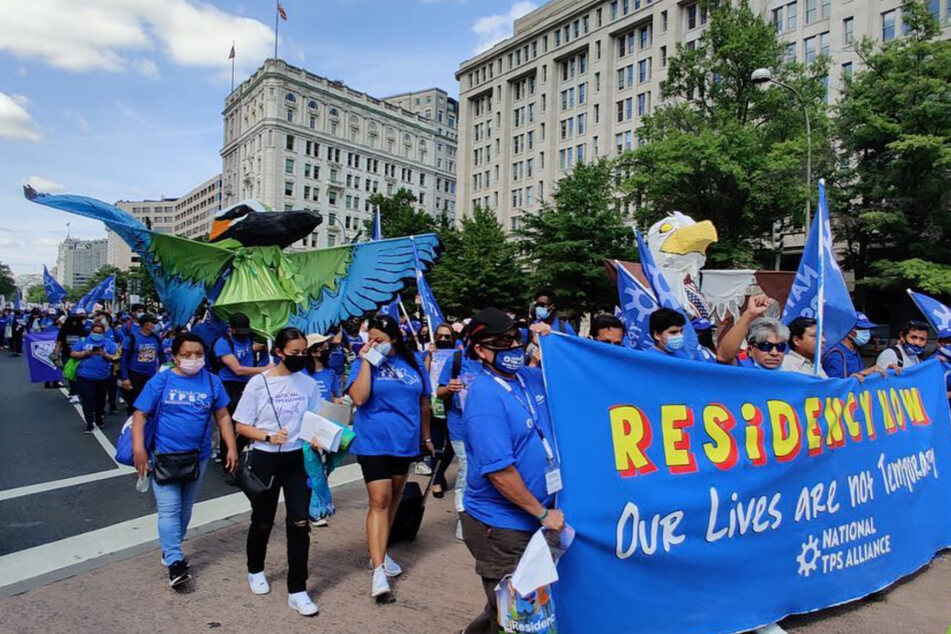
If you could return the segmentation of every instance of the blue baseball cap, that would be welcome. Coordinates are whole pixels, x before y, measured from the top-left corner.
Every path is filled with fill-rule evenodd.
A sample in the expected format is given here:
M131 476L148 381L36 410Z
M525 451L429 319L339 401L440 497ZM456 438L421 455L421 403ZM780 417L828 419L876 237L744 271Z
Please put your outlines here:
M862 312L856 311L856 318L855 328L860 329L869 329L877 327L879 325L870 321L866 315Z

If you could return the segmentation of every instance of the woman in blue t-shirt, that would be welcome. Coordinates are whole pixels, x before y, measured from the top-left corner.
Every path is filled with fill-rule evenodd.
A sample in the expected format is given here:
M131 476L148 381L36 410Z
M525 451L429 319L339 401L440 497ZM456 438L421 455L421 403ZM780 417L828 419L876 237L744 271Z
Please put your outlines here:
M94 425L103 427L108 384L113 362L118 359L119 349L116 343L105 337L105 325L101 320L93 324L90 334L78 340L69 353L71 357L78 360L76 388L79 396L85 421L85 433L93 433Z
M307 337L308 351L308 367L303 371L317 382L321 396L325 401L337 403L341 402L341 394L339 376L329 365L331 351L330 336L310 333Z
M351 369L346 390L357 407L354 422L355 439L350 451L357 456L362 469L369 497L369 505L366 528L373 571L371 595L381 600L392 599L387 578L398 576L402 571L386 552L390 531L406 480L409 466L420 453L420 431L428 453L434 453L430 432L430 387L428 375L406 343L397 321L387 316L378 316L370 322L368 343L361 350Z
M187 561L182 553L182 544L190 519L193 504L211 452L211 419L213 415L227 447L226 468L232 471L238 462L232 423L227 409L228 398L219 378L205 369L205 347L200 338L190 333L183 333L173 340L171 350L174 367L160 372L147 381L135 402L131 433L135 466L140 476L153 471L152 483L157 507L159 541L162 547L162 562L168 569L170 585L174 588L184 583L190 578ZM145 429L147 416L153 417L154 435L151 448L145 446ZM165 478L173 471L191 474ZM179 465L177 469L163 467L173 462Z

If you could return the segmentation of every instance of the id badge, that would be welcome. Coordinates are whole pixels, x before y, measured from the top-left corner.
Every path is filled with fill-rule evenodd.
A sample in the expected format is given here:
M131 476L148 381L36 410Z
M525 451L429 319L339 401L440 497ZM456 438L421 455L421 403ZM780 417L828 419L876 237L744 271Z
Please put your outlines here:
M563 489L562 477L561 474L559 462L549 463L545 470L546 488L548 495L553 495L559 492Z

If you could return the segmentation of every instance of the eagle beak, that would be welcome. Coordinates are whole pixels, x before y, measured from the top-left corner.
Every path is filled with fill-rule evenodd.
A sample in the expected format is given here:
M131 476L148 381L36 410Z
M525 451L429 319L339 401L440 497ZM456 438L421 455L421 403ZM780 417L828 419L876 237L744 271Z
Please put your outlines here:
M660 248L661 252L674 255L684 255L694 252L704 254L710 244L717 241L718 237L715 227L708 219L698 223L680 228L669 235Z
M216 240L222 236L231 226L231 221L227 220L213 220L209 238L212 241Z

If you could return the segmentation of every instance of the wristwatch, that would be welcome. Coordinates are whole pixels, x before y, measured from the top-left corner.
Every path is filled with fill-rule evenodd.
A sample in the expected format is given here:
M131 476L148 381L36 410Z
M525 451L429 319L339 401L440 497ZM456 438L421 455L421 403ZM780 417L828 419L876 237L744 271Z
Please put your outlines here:
M267 444L271 444L271 436L270 434L266 434L264 441Z

